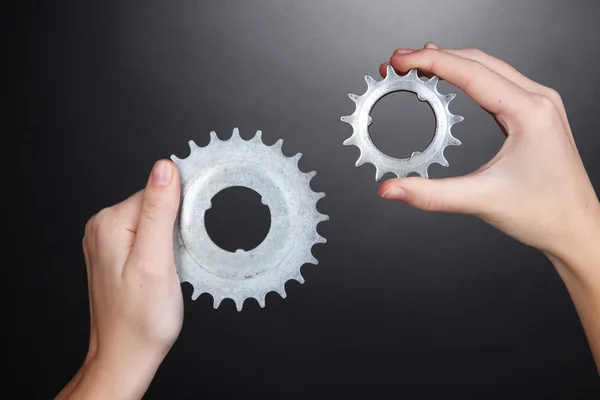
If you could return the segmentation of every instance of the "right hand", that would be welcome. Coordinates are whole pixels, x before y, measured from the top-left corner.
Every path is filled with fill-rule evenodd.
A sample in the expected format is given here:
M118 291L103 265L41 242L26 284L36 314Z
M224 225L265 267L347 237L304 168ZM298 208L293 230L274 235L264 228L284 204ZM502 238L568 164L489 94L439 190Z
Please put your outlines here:
M415 68L427 75L436 75L461 89L479 105L493 115L506 135L506 141L496 156L484 166L466 176L442 179L429 179L414 177L387 180L380 186L379 195L386 199L403 201L421 210L455 212L475 215L520 241L541 250L550 257L561 259L570 257L574 251L587 247L600 247L600 204L578 153L561 98L556 91L528 79L507 63L475 49L441 49L429 42L422 50L398 49L392 56L389 62L382 65L380 71L384 77L389 63L401 74ZM596 282L600 271L593 271Z

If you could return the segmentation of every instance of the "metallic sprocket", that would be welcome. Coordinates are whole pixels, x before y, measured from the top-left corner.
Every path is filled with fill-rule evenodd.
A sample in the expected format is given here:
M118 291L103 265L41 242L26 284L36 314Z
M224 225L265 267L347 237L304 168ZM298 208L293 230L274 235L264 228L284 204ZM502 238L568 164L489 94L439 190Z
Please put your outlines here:
M254 298L264 308L266 294L273 291L286 298L285 283L291 279L304 283L300 268L306 263L319 264L310 251L314 244L327 242L317 231L317 224L330 218L316 210L316 203L326 194L314 192L309 185L316 172L305 173L299 170L298 163L302 153L287 158L281 151L282 139L270 146L263 144L260 131L250 140L242 140L236 127L229 140L220 140L214 131L210 133L211 141L206 147L198 147L193 141L189 142L191 153L186 159L179 159L174 154L171 158L177 166L180 174L182 195L181 206L174 230L175 260L179 277L182 282L189 282L193 287L192 299L196 300L201 293L209 293L213 298L213 308L218 308L224 298L231 298L235 303L238 311L242 310L245 299ZM262 202L269 207L271 218L271 227L264 241L251 251L238 250L231 253L220 248L210 239L205 226L205 211L211 207L211 199L221 190L236 186L246 187L262 195Z
M442 95L437 89L438 77L434 76L426 81L419 78L415 69L410 70L407 74L402 76L397 74L392 66L388 64L386 77L380 81L375 81L370 75L365 75L367 86L366 92L362 95L348 94L349 98L355 103L356 108L352 115L340 117L342 121L351 125L353 129L353 135L344 141L344 146L353 145L359 148L360 154L355 167L368 163L374 164L376 171L375 178L378 182L384 174L389 172L393 173L398 177L404 177L413 172L428 179L428 167L434 162L446 167L449 165L443 153L445 148L450 145L458 146L462 143L451 134L451 126L465 119L461 116L453 115L449 110L448 106L457 94L453 93ZM434 111L436 122L436 128L434 136L428 147L422 152L415 151L409 158L400 159L388 156L379 150L372 141L368 129L373 121L369 115L376 102L386 95L397 91L407 91L415 93L420 101L427 101Z

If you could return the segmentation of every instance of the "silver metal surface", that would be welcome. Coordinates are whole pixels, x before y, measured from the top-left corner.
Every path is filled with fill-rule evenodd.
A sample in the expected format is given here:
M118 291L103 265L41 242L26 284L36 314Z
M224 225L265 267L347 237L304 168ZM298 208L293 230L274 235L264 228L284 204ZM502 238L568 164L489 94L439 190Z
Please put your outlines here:
M210 143L204 147L198 147L193 141L189 141L191 152L187 158L180 159L173 155L172 159L177 166L181 176L182 196L180 212L175 225L174 244L176 266L181 281L191 283L194 289L192 296L193 301L202 293L209 293L213 298L214 309L218 307L224 298L231 298L235 303L238 311L242 310L245 299L254 297L263 308L266 294L273 291L286 298L285 284L289 279L305 282L299 270L304 263L319 264L310 251L314 244L327 242L316 232L317 224L330 218L316 211L316 203L326 194L314 192L309 185L316 172L304 173L297 168L301 153L287 158L281 151L282 139L269 147L261 141L261 130L251 139L246 141L239 136L239 132L236 127L230 140L222 141L212 131ZM234 253L221 249L209 238L205 225L205 211L211 207L211 200L219 191L235 185L251 189L261 195L263 204L268 205L271 216L271 227L264 241L251 251L238 250Z
M352 115L340 117L342 121L351 125L353 129L353 135L344 141L344 146L353 145L359 148L360 154L355 167L368 163L374 164L376 171L376 181L379 181L384 174L390 172L399 177L405 177L412 172L416 172L423 177L428 178L428 168L433 162L447 167L449 165L443 154L446 147L450 145L458 146L462 143L451 134L451 126L465 119L461 116L453 115L447 107L456 94L452 93L445 95L439 93L436 86L439 79L435 76L427 80L423 80L419 78L415 69L411 70L404 76L398 76L392 66L388 65L386 77L380 81L376 81L370 76L366 74L367 91L362 95L349 94L350 99L355 103L356 107ZM413 152L410 158L400 159L388 156L379 150L373 142L369 134L368 127L373 122L369 114L378 100L388 94L397 91L409 91L417 94L419 100L429 102L434 112L436 120L436 128L434 136L428 147L422 152L417 151Z

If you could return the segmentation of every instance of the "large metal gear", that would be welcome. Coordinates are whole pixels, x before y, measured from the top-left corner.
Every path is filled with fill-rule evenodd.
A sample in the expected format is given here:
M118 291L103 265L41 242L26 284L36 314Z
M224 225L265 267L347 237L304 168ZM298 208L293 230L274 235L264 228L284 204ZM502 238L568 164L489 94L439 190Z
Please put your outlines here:
M451 134L451 126L465 119L461 116L453 115L447 107L457 94L453 93L442 95L437 89L438 77L434 76L430 79L424 80L419 78L415 69L411 70L404 76L398 75L392 66L388 64L386 77L380 81L375 81L370 75L365 75L368 90L362 95L349 94L350 99L355 102L356 108L352 115L340 117L342 121L351 125L353 129L353 135L342 143L347 146L353 145L359 148L360 155L355 165L358 167L366 163L374 164L376 171L375 178L378 182L384 174L389 172L393 173L398 177L405 177L413 171L423 177L428 178L428 167L433 163L437 163L443 166L449 165L443 154L446 147L450 145L458 146L462 143ZM409 91L415 93L419 100L429 102L434 112L436 120L436 128L434 136L428 147L422 152L414 151L410 158L400 159L388 156L379 150L372 141L368 131L372 121L369 115L376 102L386 95L398 91Z
M273 290L286 298L285 283L291 279L304 283L300 268L306 263L319 264L310 251L314 244L327 242L317 231L317 224L330 218L316 210L316 203L326 194L314 192L309 185L316 172L303 173L297 166L302 153L287 158L281 151L282 139L269 147L261 141L261 130L250 140L242 140L236 127L230 140L221 141L214 132L210 132L211 140L207 146L199 147L190 140L191 153L186 159L179 159L174 154L171 158L177 166L181 177L182 198L180 211L175 225L174 236L175 261L180 280L193 286L193 301L202 293L209 293L213 298L214 309L218 308L224 298L231 298L240 312L247 297L256 299L261 307L265 307L265 295ZM205 211L211 207L211 200L220 190L239 185L254 190L262 196L262 202L269 207L271 216L271 227L264 241L257 247L249 251L228 252L215 245L207 233L204 221Z

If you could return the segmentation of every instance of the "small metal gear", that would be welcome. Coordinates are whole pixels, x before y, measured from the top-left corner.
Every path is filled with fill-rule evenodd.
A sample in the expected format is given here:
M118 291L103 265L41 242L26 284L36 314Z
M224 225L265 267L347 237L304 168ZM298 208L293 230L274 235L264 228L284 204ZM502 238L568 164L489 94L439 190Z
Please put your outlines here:
M358 167L366 163L374 164L376 171L376 181L379 181L384 174L389 172L393 173L398 177L405 177L413 171L423 177L428 178L428 167L434 162L446 167L449 165L443 154L445 148L450 145L458 146L462 143L451 134L451 126L465 119L461 116L453 115L447 107L457 94L453 93L442 95L437 89L438 77L434 76L428 80L423 80L418 77L416 69L412 69L404 76L398 75L392 66L388 64L387 75L382 81L375 81L370 75L365 75L368 90L361 96L349 93L349 98L357 105L352 115L340 117L342 121L351 125L353 129L353 135L344 141L344 146L353 145L359 148L360 155L355 165ZM367 129L373 121L369 115L376 102L386 95L397 91L409 91L415 93L420 101L425 101L430 104L434 112L436 120L436 128L434 136L428 147L422 152L414 151L410 158L400 159L388 156L379 150L374 144Z
M224 298L231 298L235 303L238 311L242 310L245 299L254 298L264 308L266 294L273 291L286 298L285 283L291 279L304 283L300 268L306 263L319 264L310 251L315 243L325 243L326 239L317 233L317 224L330 218L316 211L316 203L326 194L314 192L310 187L310 181L316 172L303 173L297 166L302 153L287 158L281 151L282 139L269 147L261 141L261 130L250 140L242 140L236 127L230 140L221 141L213 131L210 142L206 147L198 147L193 141L189 142L191 153L186 159L179 159L174 154L171 158L177 166L181 177L182 198L180 211L175 225L174 236L175 260L180 281L191 283L194 289L192 296L193 301L202 293L209 293L213 298L214 309L218 308ZM264 241L251 251L238 250L231 253L218 247L209 237L204 223L205 213L211 206L211 200L219 191L234 186L241 186L254 190L262 196L262 202L269 207L271 216L271 227Z

